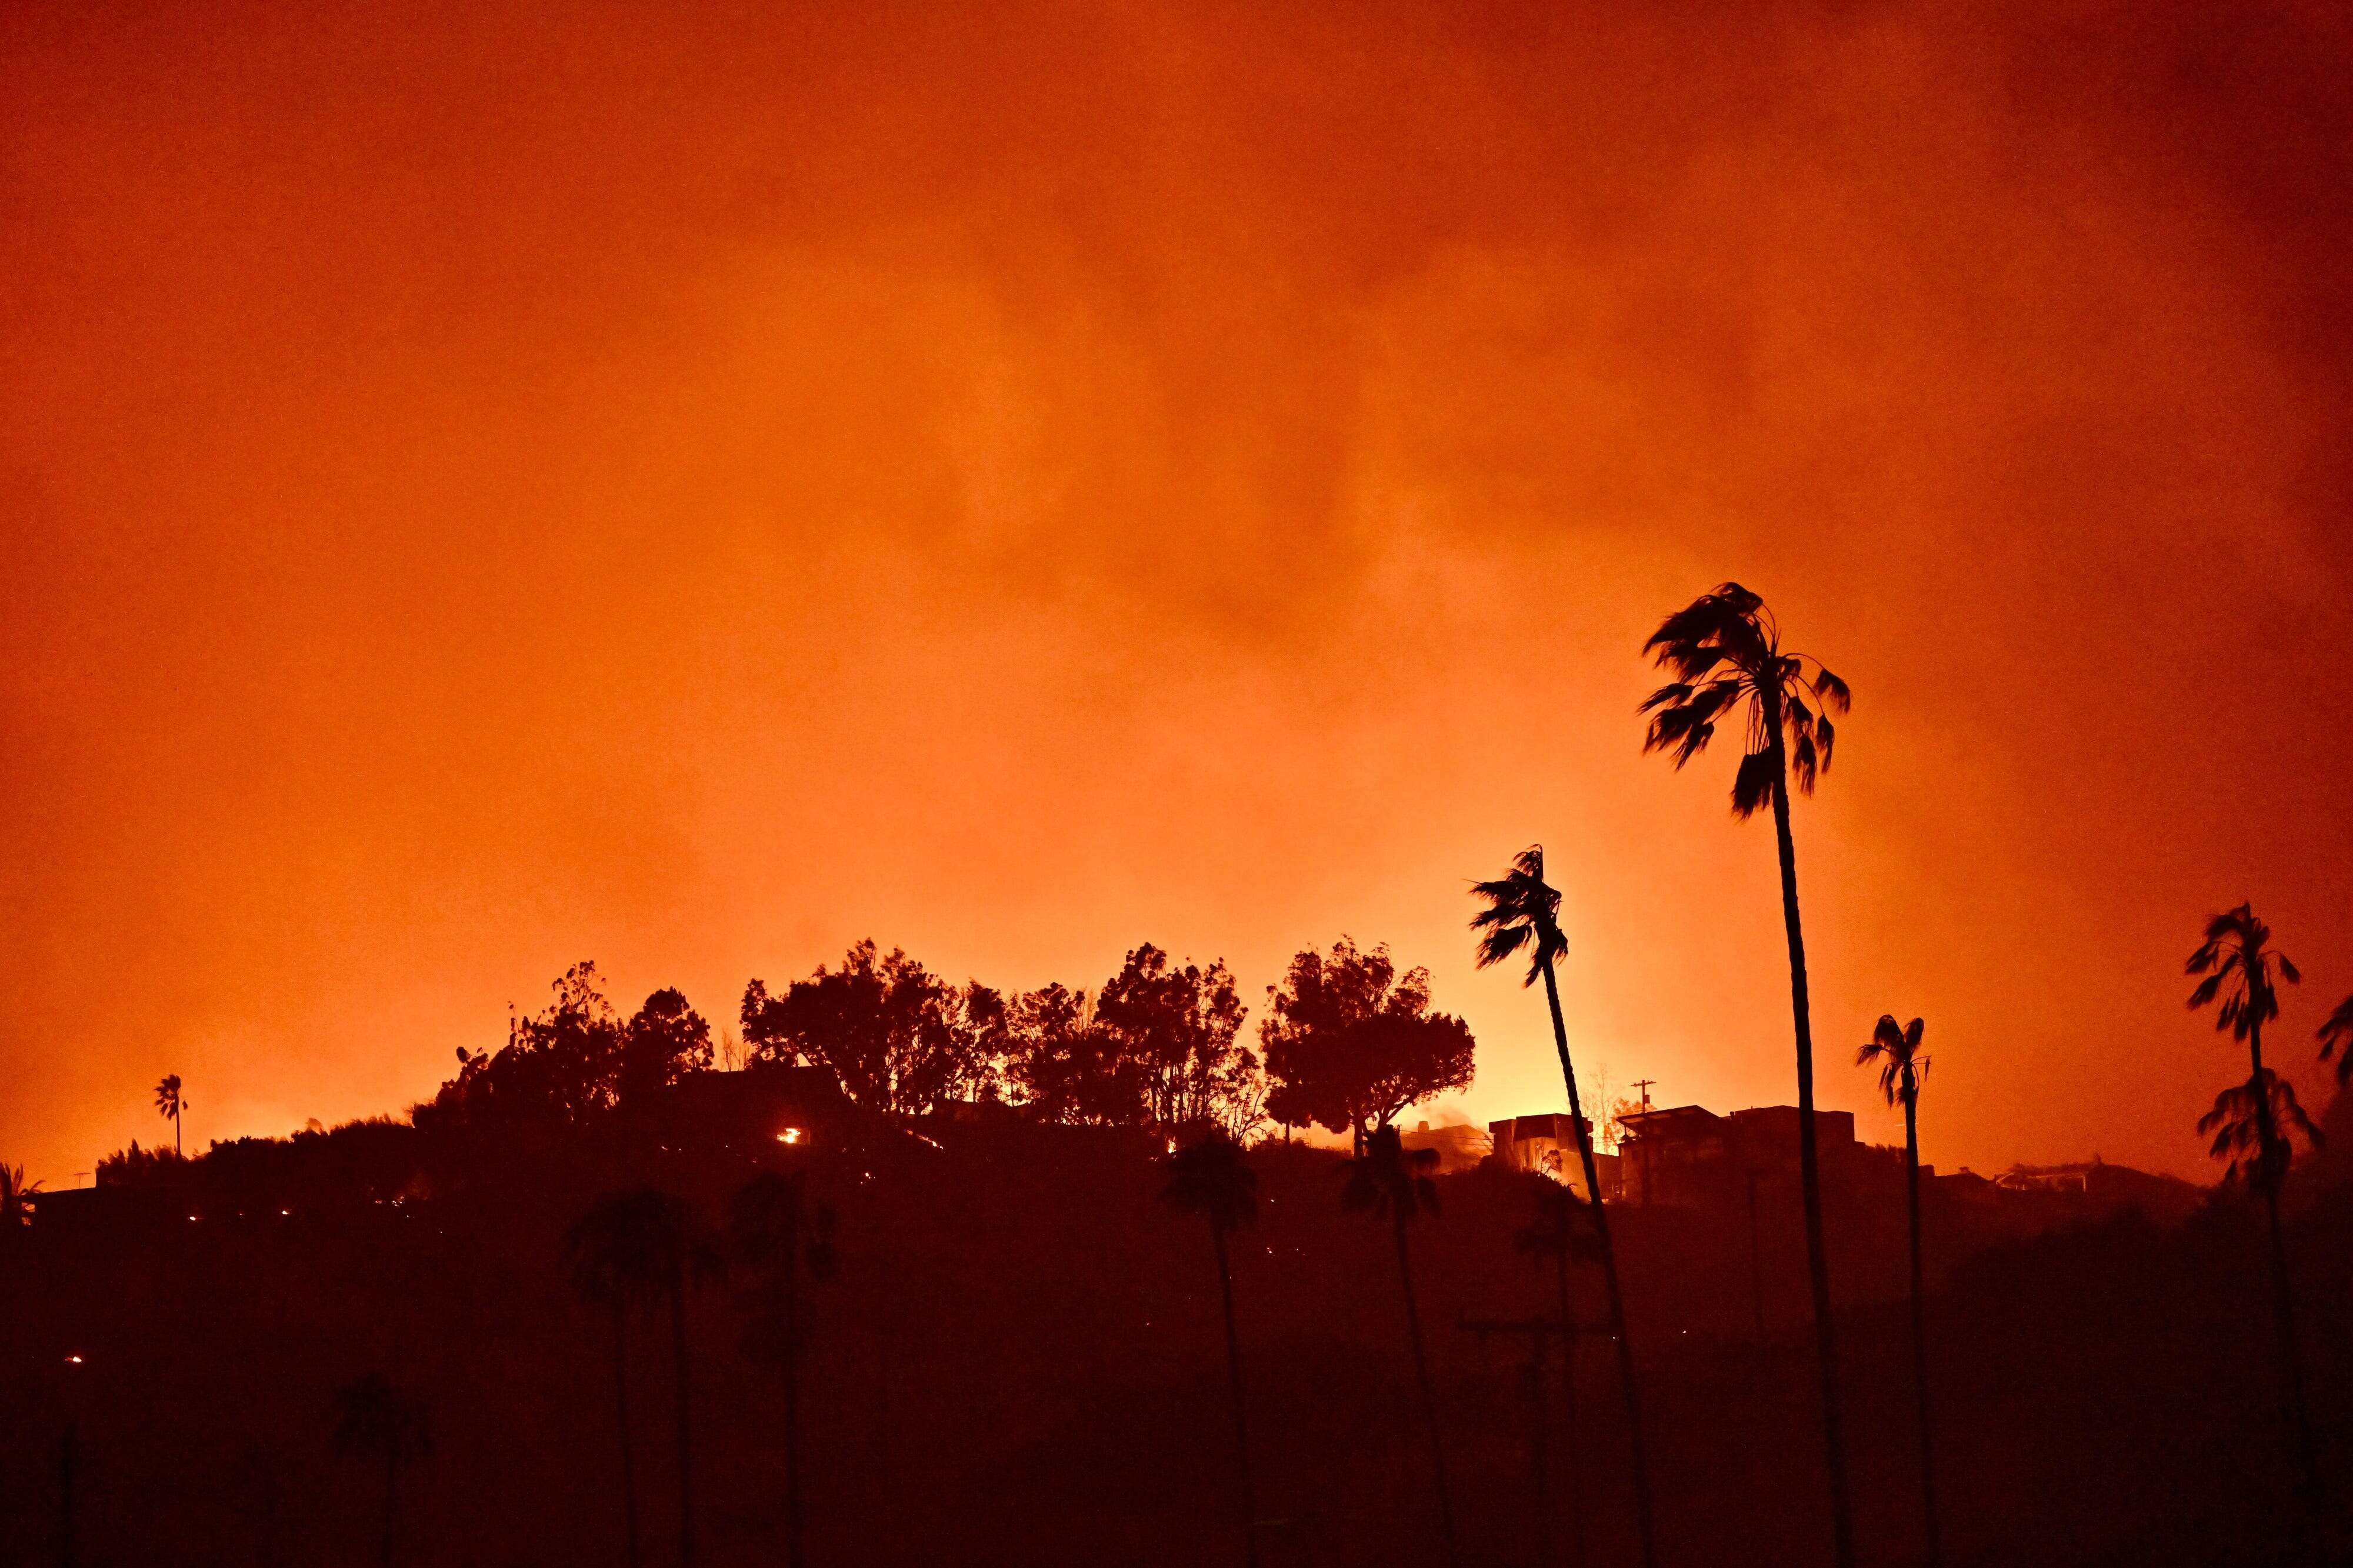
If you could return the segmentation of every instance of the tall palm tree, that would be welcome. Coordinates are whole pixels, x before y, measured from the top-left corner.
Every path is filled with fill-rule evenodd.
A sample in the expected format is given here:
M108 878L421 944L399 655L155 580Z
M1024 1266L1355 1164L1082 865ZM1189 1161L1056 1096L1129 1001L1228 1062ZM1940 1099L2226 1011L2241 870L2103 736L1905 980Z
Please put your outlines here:
M183 1114L187 1103L182 1092L182 1081L178 1074L170 1074L161 1079L154 1092L154 1104L161 1116L173 1121L175 1134L175 1156L182 1155L181 1126Z
M1652 1495L1634 1355L1628 1330L1607 1208L1599 1200L1600 1189L1590 1127L1582 1111L1577 1082L1567 1042L1555 966L1567 943L1557 920L1562 895L1544 880L1544 850L1537 845L1521 852L1504 877L1473 885L1473 895L1487 903L1471 921L1471 930L1481 933L1476 962L1483 969L1527 949L1531 963L1523 986L1543 980L1577 1147L1603 1277L1609 1331L1615 1346L1629 1433L1630 1469L1643 1568L1656 1568Z
M1431 1453L1445 1560L1451 1568L1457 1563L1455 1527L1440 1426L1428 1365L1412 1278L1408 1236L1409 1223L1420 1215L1437 1213L1438 1194L1431 1175L1440 1160L1435 1149L1404 1150L1398 1129L1385 1124L1368 1137L1364 1154L1348 1160L1343 1200L1345 1208L1388 1217L1391 1223L1419 1393Z
M1908 1214L1912 1342L1927 1558L1930 1568L1941 1563L1940 1529L1935 1479L1934 1448L1926 1341L1917 1125L1918 1099L1931 1059L1920 1051L1926 1024L1917 1017L1900 1026L1892 1014L1881 1016L1871 1039L1857 1050L1857 1066L1879 1065L1879 1086L1888 1103L1901 1105L1905 1113L1906 1194Z
M658 1293L659 1208L648 1201L650 1189L605 1196L569 1227L562 1244L562 1260L581 1300L610 1311L613 1331L613 1370L620 1447L626 1558L628 1568L639 1568L641 1554L627 1372L628 1321L630 1309Z
M708 1240L698 1234L683 1199L646 1186L606 1197L575 1226L582 1258L605 1251L629 1297L649 1300L668 1299L675 1382L675 1440L680 1494L681 1561L688 1568L696 1561L691 1455L691 1384L684 1300L690 1285L718 1271L718 1258ZM574 1263L575 1284L583 1263Z
M1568 1482L1567 1510L1573 1565L1582 1568L1586 1559L1582 1502L1582 1466L1577 1448L1577 1331L1572 1315L1570 1280L1572 1261L1599 1261L1603 1251L1592 1226L1592 1209L1566 1184L1547 1181L1533 1184L1537 1208L1535 1219L1515 1235L1515 1246L1525 1255L1552 1260L1556 1295L1556 1310L1563 1352L1563 1429Z
M2304 1119L2285 1084L2271 1075L2262 1060L2262 1026L2278 1017L2278 984L2300 984L2300 975L2293 962L2271 944L2271 929L2244 903L2209 921L2202 942L2188 960L2184 973L2203 977L2187 1000L2193 1011L2221 1000L2214 1026L2230 1032L2249 1048L2250 1076L2242 1089L2226 1091L2199 1127L2201 1132L2222 1127L2214 1152L2232 1152L2232 1174L2243 1173L2265 1204L2275 1321L2275 1349L2290 1429L2306 1487L2316 1484L2316 1461L2305 1398L2292 1293L2278 1201L2289 1163L2290 1149L2277 1116L2282 1090L2297 1123Z
M1808 656L1782 651L1778 625L1757 595L1736 583L1725 583L1665 618L1643 649L1674 678L1641 705L1651 717L1643 751L1668 751L1678 770L1707 748L1720 718L1737 711L1746 744L1732 791L1733 814L1743 821L1769 805L1775 822L1790 978L1799 1095L1799 1161L1836 1564L1852 1568L1854 1558L1849 1479L1823 1223L1815 1126L1810 1001L1789 815L1789 782L1810 795L1819 773L1829 768L1836 732L1827 710L1849 710L1852 697L1845 683Z
M779 1367L784 1387L786 1543L788 1568L803 1568L804 1555L799 1456L799 1365L807 1342L807 1304L801 1293L802 1276L818 1281L829 1278L836 1264L831 1235L835 1217L828 1208L806 1204L802 1173L787 1174L771 1171L757 1174L736 1194L730 1206L730 1230L734 1258L756 1275L753 1296L754 1315L747 1331L747 1347L755 1357Z
M1160 1197L1176 1208L1204 1216L1209 1229L1220 1289L1246 1559L1253 1568L1257 1563L1256 1509L1247 1426L1241 1362L1235 1318L1228 1240L1234 1229L1255 1219L1257 1202L1256 1178L1239 1142L1222 1131L1213 1131L1167 1157L1168 1181Z
M397 1532L398 1479L402 1468L432 1451L429 1411L424 1404L397 1389L380 1373L371 1373L336 1390L331 1403L332 1443L340 1457L381 1461L385 1468L381 1559L384 1568L390 1568L395 1560Z

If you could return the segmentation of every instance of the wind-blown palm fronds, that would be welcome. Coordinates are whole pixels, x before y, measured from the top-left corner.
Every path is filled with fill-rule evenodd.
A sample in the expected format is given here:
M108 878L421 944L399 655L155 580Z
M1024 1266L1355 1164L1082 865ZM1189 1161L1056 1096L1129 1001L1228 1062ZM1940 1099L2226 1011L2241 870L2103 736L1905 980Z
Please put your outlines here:
M1851 690L1814 658L1783 650L1778 623L1758 595L1728 581L1664 619L1643 650L1672 678L1641 706L1651 717L1643 749L1669 753L1678 769L1706 750L1721 723L1731 718L1741 726L1745 748L1731 791L1734 815L1744 821L1769 805L1775 823L1789 966L1798 1083L1800 1170L1836 1568L1852 1568L1856 1559L1815 1131L1810 1012L1788 803L1790 776L1809 795L1831 763L1837 734L1829 710L1851 709Z

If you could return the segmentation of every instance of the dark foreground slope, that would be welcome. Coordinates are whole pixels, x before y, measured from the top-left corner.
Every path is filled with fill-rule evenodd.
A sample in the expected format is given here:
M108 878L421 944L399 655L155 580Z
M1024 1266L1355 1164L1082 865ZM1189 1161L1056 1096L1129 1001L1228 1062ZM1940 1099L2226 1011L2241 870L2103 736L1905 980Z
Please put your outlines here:
M480 1566L622 1561L609 1326L575 1304L554 1262L563 1228L598 1190L649 1177L686 1194L715 1221L745 1165L607 1147L443 1184L440 1196L22 1238L5 1257L0 1565L57 1561L61 1436L75 1430L80 1564L332 1563L376 1559L382 1475L331 1456L324 1408L336 1385L377 1369L431 1405L437 1450L403 1480L402 1561ZM1205 1232L1157 1202L1153 1151L1135 1141L1008 1126L923 1142L881 1131L791 1154L839 1216L839 1275L819 1287L803 1402L812 1563L1238 1563L1215 1278ZM2258 1231L2226 1200L2168 1229L2129 1215L2000 1240L1980 1216L1940 1215L1936 1366L1950 1562L2030 1564L2262 1563L2345 1560L2353 1204L2334 1196L2304 1208L2294 1237L2329 1494L2309 1505L2291 1494L2271 1379ZM1235 1260L1269 1563L1434 1562L1434 1515L1388 1235L1339 1207L1336 1156L1275 1147L1255 1154L1264 1200ZM1758 1343L1746 1220L1626 1210L1620 1226L1658 1458L1664 1559L1671 1565L1823 1562L1827 1539L1795 1216L1767 1213L1759 1236L1767 1333ZM1412 1236L1470 1562L1535 1563L1522 1349L1460 1331L1458 1319L1547 1311L1550 1278L1512 1244L1530 1208L1525 1178L1480 1171L1441 1181L1444 1214ZM1866 1560L1913 1562L1919 1535L1901 1309L1901 1212L1834 1215ZM689 1302L702 1560L712 1564L781 1562L781 1413L774 1376L740 1353L741 1312L724 1283ZM1577 1422L1553 1431L1554 1497L1578 1499L1591 1563L1632 1561L1618 1407L1606 1347L1589 1341L1580 1357ZM648 1563L678 1561L667 1321L640 1323L629 1362Z

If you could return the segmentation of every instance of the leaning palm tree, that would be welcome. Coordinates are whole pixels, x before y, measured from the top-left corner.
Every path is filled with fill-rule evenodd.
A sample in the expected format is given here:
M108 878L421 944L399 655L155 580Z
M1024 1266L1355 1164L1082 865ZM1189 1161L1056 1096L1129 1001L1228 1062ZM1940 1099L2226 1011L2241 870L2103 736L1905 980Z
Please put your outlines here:
M1879 1065L1879 1086L1889 1105L1901 1104L1905 1114L1906 1195L1908 1215L1912 1342L1927 1558L1930 1568L1941 1563L1940 1530L1936 1498L1925 1322L1917 1123L1918 1099L1931 1059L1920 1051L1926 1024L1918 1017L1901 1026L1892 1014L1881 1016L1871 1039L1857 1050L1857 1066Z
M626 1558L628 1568L638 1568L641 1558L627 1372L628 1321L631 1309L659 1293L661 1213L649 1189L607 1195L568 1228L562 1246L563 1263L583 1301L607 1310L612 1318L614 1384L620 1449Z
M1849 1479L1821 1205L1815 1126L1810 1001L1789 815L1789 781L1810 795L1819 773L1830 767L1835 731L1827 710L1847 710L1852 698L1846 684L1810 657L1783 651L1778 624L1757 594L1728 582L1667 617L1644 647L1673 679L1646 700L1640 710L1651 715L1643 751L1667 751L1679 769L1707 748L1720 718L1737 712L1746 745L1732 791L1733 814L1743 821L1769 805L1776 829L1790 976L1798 1083L1799 1160L1836 1563L1851 1568L1854 1558Z
M1204 1216L1209 1229L1220 1289L1227 1351L1229 1394L1235 1436L1246 1563L1257 1564L1256 1510L1228 1242L1234 1229L1256 1218L1256 1176L1245 1160L1240 1144L1222 1131L1213 1131L1167 1157L1168 1181L1160 1197L1176 1208Z
M1567 1505L1572 1565L1582 1568L1586 1561L1582 1500L1582 1466L1577 1448L1577 1330L1571 1309L1570 1275L1572 1262L1599 1261L1603 1252L1591 1221L1598 1205L1586 1205L1568 1185L1545 1181L1533 1184L1536 1208L1535 1219L1515 1235L1515 1247L1526 1256L1552 1260L1556 1295L1556 1321L1563 1351L1563 1429L1568 1492Z
M1413 1283L1408 1238L1409 1223L1419 1215L1437 1213L1438 1194L1430 1173L1440 1163L1434 1149L1405 1150L1396 1127L1384 1124L1367 1139L1364 1154L1348 1160L1343 1199L1345 1208L1388 1216L1391 1223L1419 1394L1431 1453L1445 1560L1450 1568L1457 1562L1455 1527L1439 1416L1430 1376Z
M2232 1154L2231 1175L2243 1174L2265 1203L2275 1324L2275 1350L2289 1426L2307 1488L2316 1483L2316 1461L2305 1398L2291 1286L2278 1200L2289 1165L2290 1148L2274 1110L2284 1104L2308 1133L2310 1130L2285 1083L2274 1079L2262 1061L2262 1026L2278 1017L2278 983L2301 983L2294 963L2270 943L2271 929L2244 903L2209 921L2203 941L2188 960L2184 973L2202 977L2186 1004L2193 1011L2221 999L2215 1026L2248 1045L2251 1072L2244 1087L2225 1092L2199 1127L2201 1132L2221 1128L2213 1148L2217 1155Z
M178 1074L171 1074L161 1079L154 1092L154 1103L160 1116L174 1122L175 1136L175 1156L182 1155L181 1126L183 1114L187 1103L182 1092L182 1081Z
M2353 996L2348 996L2332 1013L2316 1034L2321 1044L2319 1059L2325 1062L2337 1056L2337 1075L2340 1088L2353 1080Z
M799 1455L799 1365L806 1347L807 1307L801 1291L802 1277L819 1281L830 1277L836 1263L831 1237L835 1216L828 1208L806 1204L801 1173L764 1173L754 1177L732 1200L730 1231L734 1258L755 1276L745 1344L754 1358L776 1365L781 1373L784 1396L786 1554L788 1568L802 1568L804 1554Z
M429 1410L423 1403L401 1392L379 1373L371 1373L336 1390L331 1402L332 1444L340 1457L381 1461L384 1466L385 1488L381 1551L383 1568L390 1568L395 1561L398 1514L398 1481L401 1468L432 1451Z
M1544 852L1538 845L1523 851L1504 878L1473 885L1473 895L1487 903L1470 923L1481 936L1476 955L1479 968L1501 963L1526 949L1531 961L1523 986L1543 980L1578 1152L1603 1277L1609 1332L1616 1349L1621 1394L1628 1420L1630 1469L1643 1568L1655 1568L1656 1557L1651 1489L1637 1376L1606 1206L1599 1202L1600 1188L1590 1128L1582 1112L1577 1082L1568 1046L1555 966L1567 943L1557 920L1561 894L1544 880Z

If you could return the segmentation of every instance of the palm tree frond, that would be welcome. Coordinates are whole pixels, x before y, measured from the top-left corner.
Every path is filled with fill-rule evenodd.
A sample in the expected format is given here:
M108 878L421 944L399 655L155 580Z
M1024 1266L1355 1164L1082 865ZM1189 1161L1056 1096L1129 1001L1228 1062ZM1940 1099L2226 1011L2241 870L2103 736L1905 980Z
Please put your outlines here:
M1744 757L1736 773L1732 796L1734 816L1744 821L1770 803L1775 782L1775 758L1769 751L1759 751Z

